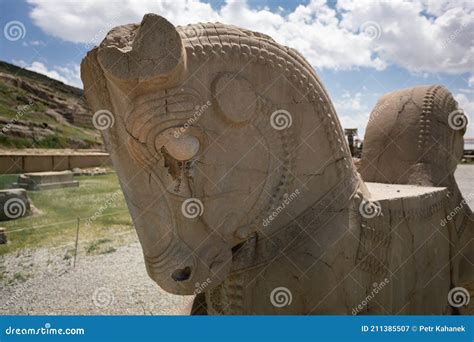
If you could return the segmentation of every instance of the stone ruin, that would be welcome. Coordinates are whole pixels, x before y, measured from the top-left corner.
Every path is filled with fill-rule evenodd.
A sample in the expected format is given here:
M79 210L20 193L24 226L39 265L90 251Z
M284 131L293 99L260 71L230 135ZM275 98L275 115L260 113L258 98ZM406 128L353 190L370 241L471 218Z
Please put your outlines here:
M88 168L84 169L78 168L73 168L72 171L73 175L76 176L94 176L105 175L109 172L108 171L106 168L96 167L94 168Z
M231 314L445 314L469 312L468 302L474 288L471 241L473 236L472 214L465 211L462 219L446 220L456 202L462 199L453 176L463 130L453 130L443 123L450 109L456 106L451 94L441 87L418 88L382 98L386 105L368 126L361 166L362 178L356 170L334 107L314 69L297 51L279 44L267 35L224 24L201 24L176 27L158 15L146 14L140 24L130 24L113 28L100 45L90 51L82 62L81 73L88 102L104 123L103 135L117 173L142 246L148 275L165 290L180 295L196 295L194 313ZM376 129L376 124L402 140L404 153L384 154L384 132ZM453 290L463 288L466 299L460 306L453 299ZM441 167L445 153L450 153L448 164ZM430 150L433 139L442 145ZM408 123L395 114L401 110Z
M0 221L5 221L17 219L21 218L30 214L30 202L25 189L17 188L13 189L0 190Z
M11 186L21 188L28 190L35 191L55 189L62 188L75 187L79 186L79 182L73 179L73 173L70 171L51 171L47 172L39 172L27 173L19 175L17 182Z

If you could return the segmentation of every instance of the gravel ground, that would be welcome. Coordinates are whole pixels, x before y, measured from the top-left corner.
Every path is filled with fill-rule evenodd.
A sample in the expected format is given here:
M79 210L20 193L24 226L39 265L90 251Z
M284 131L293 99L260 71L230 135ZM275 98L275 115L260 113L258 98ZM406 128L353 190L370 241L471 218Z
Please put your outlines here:
M193 296L174 296L160 289L146 274L141 248L138 242L132 242L128 245L120 247L113 253L92 256L78 255L75 268L72 265L72 258L65 259L66 249L57 248L52 250L42 249L34 250L25 250L20 253L12 253L3 257L3 276L0 280L0 314L47 315L53 314L106 315L114 314L139 315L165 315L188 314L193 300ZM131 236L131 240L137 237Z
M89 314L93 315L110 314L170 315L181 314L188 314L192 303L192 296L175 296L163 291L147 276L140 246L134 233L129 236L129 244L117 248L115 252L97 255L79 255L74 269L66 247L50 249L24 250L0 257L0 314L35 314L39 315L58 314ZM474 209L474 165L461 165L456 172L456 178L465 197L471 199L470 206Z

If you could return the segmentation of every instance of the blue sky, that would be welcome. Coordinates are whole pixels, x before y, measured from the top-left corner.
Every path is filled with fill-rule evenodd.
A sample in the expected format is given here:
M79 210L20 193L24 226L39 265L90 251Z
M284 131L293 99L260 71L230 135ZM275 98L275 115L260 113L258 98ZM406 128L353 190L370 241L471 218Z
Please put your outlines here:
M345 0L333 1L318 0L296 1L274 0L224 1L175 0L171 1L97 0L93 1L45 0L0 0L0 23L3 33L0 38L0 59L47 75L78 87L82 87L79 76L79 63L89 48L99 43L111 27L132 22L139 22L144 13L154 12L164 16L177 25L202 21L220 21L266 33L279 42L298 49L316 69L331 97L344 127L357 127L362 135L371 110L380 96L389 91L422 84L443 84L449 88L469 117L474 120L474 1L437 1L423 0L411 2L362 0L354 2ZM22 24L19 37L7 37L12 22ZM474 136L471 124L467 136Z

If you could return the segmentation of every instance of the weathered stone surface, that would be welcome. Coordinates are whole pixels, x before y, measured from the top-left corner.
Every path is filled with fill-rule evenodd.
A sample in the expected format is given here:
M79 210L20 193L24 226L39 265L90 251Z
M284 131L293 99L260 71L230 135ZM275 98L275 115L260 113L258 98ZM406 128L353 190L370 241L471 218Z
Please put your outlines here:
M17 182L12 186L23 188L29 190L45 190L70 187L75 187L79 186L79 182L73 179L73 173L70 171L51 171L49 172L44 172L26 173L19 176Z
M29 200L27 196L26 190L17 188L14 189L0 190L0 221L6 221L20 218L25 216L30 213L30 204Z
M81 72L87 99L94 110L107 114L109 125L102 133L119 177L143 250L148 273L164 290L178 294L196 294L203 305L201 293L205 292L207 311L212 314L256 314L451 313L448 298L451 280L451 226L433 230L447 213L446 188L364 184L356 171L334 108L313 68L294 50L280 45L268 36L233 26L216 23L176 27L160 16L147 14L141 23L115 27L100 45L89 52L82 63ZM384 287L368 302L367 295L375 288Z
M466 200L461 193L454 177L454 173L463 155L463 136L466 130L467 119L448 89L439 85L432 85L405 89L387 94L380 98L373 111L369 120L364 141L363 153L359 170L365 181L446 187L448 191L447 210L446 216L436 225L438 229L449 226L454 244L451 252L453 277L452 281L454 285L468 289L472 297L474 289L474 216ZM474 194L464 194L472 198Z

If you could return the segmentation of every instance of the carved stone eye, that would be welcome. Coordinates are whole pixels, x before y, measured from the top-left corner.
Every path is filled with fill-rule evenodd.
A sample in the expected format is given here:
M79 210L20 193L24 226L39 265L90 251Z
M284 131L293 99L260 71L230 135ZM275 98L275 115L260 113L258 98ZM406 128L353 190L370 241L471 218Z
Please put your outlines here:
M170 155L177 160L184 161L188 160L194 157L198 153L200 146L199 139L193 136L189 135L185 135L177 137L171 135L168 140L164 146Z
M167 154L176 160L181 161L186 161L192 159L199 152L201 143L199 138L190 130L192 129L185 130L181 127L173 127L165 130L158 135L155 140L155 150L159 152L162 148L166 149Z

